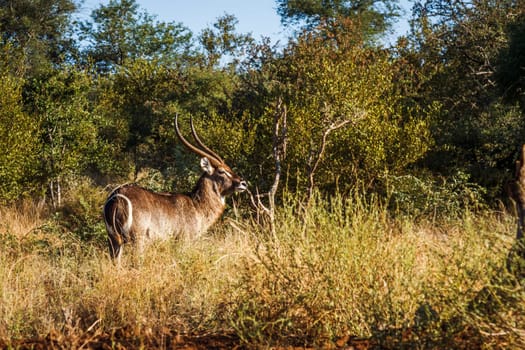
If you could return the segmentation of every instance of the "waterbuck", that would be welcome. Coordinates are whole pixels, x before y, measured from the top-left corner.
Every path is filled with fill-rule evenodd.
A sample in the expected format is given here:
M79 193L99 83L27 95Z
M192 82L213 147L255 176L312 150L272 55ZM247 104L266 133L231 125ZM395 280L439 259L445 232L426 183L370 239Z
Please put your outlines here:
M197 182L192 192L188 194L157 193L133 184L123 185L114 190L108 197L103 210L104 219L109 238L109 248L111 257L120 263L123 244L130 242L135 243L138 247L141 252L147 242L154 239L181 238L194 239L202 234L219 219L225 208L225 197L235 192L241 192L247 189L247 183L232 171L218 155L201 142L195 130L192 118L190 121L192 134L198 146L193 145L184 138L179 129L177 115L175 121L175 131L181 142L191 151L202 157L200 161L201 168L204 172Z

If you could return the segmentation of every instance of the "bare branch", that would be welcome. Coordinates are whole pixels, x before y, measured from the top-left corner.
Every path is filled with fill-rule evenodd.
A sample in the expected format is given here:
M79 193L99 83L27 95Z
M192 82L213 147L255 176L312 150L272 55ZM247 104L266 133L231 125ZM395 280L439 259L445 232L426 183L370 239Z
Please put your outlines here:
M280 97L276 103L274 118L273 147L272 146L275 168L274 181L266 195L268 196L268 207L262 203L261 199L264 195L253 196L253 194L249 193L251 198L252 205L255 209L257 213L257 222L259 223L261 212L268 218L271 232L275 239L275 196L277 192L280 180L282 170L281 165L282 160L286 157L287 131L287 109Z
M358 111L351 119L349 118L343 119L337 122L332 122L327 129L324 130L319 150L317 152L313 166L310 167L308 176L309 180L309 186L307 196L307 202L311 202L310 201L315 185L314 178L317 170L322 160L328 142L328 138L330 134L334 131L342 128L348 124L351 123L355 125L358 120L362 119L365 115L365 111Z

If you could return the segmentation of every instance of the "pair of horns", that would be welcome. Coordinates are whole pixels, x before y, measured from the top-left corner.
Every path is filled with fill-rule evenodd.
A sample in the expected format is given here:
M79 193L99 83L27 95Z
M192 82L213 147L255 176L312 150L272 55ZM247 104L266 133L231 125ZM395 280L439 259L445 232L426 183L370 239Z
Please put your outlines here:
M175 119L175 128L177 136L186 147L193 152L203 157L208 158L212 165L216 167L225 163L220 156L219 156L202 142L198 136L195 129L193 122L193 117L190 117L190 124L193 137L200 148L193 145L184 138L181 133L178 124L178 114L176 114Z

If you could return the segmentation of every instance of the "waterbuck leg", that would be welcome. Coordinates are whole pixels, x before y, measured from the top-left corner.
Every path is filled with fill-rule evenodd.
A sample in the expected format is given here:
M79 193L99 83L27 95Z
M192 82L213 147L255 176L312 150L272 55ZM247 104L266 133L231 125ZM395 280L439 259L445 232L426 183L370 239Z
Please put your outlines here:
M111 259L117 263L117 265L120 265L120 263L122 252L122 246L113 236L109 235L108 238L108 242L109 252Z

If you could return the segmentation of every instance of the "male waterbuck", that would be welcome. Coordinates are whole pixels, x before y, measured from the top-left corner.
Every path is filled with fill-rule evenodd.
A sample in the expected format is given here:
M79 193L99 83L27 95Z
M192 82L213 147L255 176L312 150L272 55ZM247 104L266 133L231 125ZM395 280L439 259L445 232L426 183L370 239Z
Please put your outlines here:
M191 151L202 157L200 161L201 168L205 170L190 194L181 194L156 193L133 184L120 186L110 194L104 206L103 214L109 238L109 248L111 257L120 261L123 244L130 242L137 244L140 252L148 240L155 239L165 239L170 237L194 239L201 235L215 222L219 219L225 208L225 197L235 192L241 192L247 189L247 183L232 171L218 155L201 142L197 134L191 119L191 131L198 147L187 141L180 132L176 115L175 120L175 131L181 142Z

